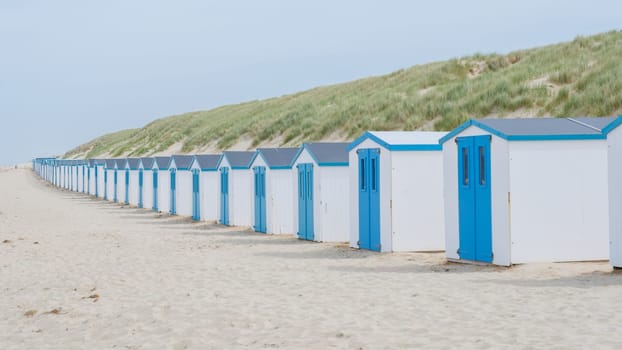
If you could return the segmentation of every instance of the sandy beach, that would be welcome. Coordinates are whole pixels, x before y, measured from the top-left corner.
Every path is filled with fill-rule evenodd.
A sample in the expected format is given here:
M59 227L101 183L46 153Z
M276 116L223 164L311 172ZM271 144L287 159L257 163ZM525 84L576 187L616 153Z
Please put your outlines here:
M151 211L125 207L54 188L25 169L0 170L0 349L421 349L457 347L471 349L619 349L622 344L622 273L613 271L607 262L521 265L507 268L446 263L443 253L380 254L353 250L344 245L303 242L288 236L268 236L207 223L193 223L189 219L157 215Z

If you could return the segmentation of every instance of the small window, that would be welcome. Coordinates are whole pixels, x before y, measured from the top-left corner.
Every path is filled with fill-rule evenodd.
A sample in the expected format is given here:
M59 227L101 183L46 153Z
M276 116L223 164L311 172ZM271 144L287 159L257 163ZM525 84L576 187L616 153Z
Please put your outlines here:
M376 191L377 186L376 183L377 179L376 178L376 158L371 158L371 187L372 191Z
M468 148L463 146L462 151L462 168L463 176L462 181L463 185L468 186L469 184L469 159Z
M366 177L365 160L364 158L360 160L360 170L359 168L360 174L360 189L363 191L365 191L366 187Z
M479 146L479 181L480 185L486 185L486 169L485 165L486 159L485 149L483 146Z

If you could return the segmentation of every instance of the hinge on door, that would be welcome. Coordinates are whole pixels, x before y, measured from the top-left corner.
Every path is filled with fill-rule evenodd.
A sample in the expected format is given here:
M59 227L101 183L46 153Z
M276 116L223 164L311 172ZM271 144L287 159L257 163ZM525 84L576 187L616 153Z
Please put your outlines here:
M356 243L359 248L360 246L360 241L357 241Z
M491 260L495 259L494 258L494 252L491 252Z
M390 209L392 209L392 198L390 201Z
M459 247L456 251L456 253L459 257L460 253Z

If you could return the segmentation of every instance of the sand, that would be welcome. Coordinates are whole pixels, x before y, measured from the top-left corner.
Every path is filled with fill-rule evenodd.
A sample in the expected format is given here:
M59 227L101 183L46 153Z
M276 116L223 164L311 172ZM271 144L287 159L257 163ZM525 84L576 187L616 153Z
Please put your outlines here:
M25 169L0 171L0 349L427 349L431 348L522 349L619 349L622 343L622 273L613 272L606 262L525 265L506 268L446 263L442 253L377 254L349 249L346 245L323 244L299 241L290 236L268 236L175 217L158 217L151 211L124 207L53 188Z

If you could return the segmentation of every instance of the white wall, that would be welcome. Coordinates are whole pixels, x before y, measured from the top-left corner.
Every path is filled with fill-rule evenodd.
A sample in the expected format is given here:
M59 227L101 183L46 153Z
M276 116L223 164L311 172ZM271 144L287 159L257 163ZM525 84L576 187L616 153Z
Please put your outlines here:
M251 227L253 224L253 174L252 169L229 169L229 203L230 225L235 226Z
M608 186L609 220L610 244L609 248L610 260L610 264L616 267L622 267L622 127L619 127L608 134Z
M297 200L295 189L297 185L293 169L270 169L266 168L266 205L267 229L268 233L277 234L292 234L296 232L297 228L297 222L295 222L293 212L294 208L294 204Z
M143 208L147 209L151 209L153 206L153 174L152 170L148 169L144 169L143 172Z
M576 140L570 141L511 142L509 146L510 154L512 261L514 263L595 260L607 259L609 254L608 184L607 165L607 146L605 140Z
M506 266L510 264L510 240L508 208L509 178L509 167L507 142L499 137L492 135L490 148L491 156L491 202L492 230L493 264ZM444 197L445 219L445 238L446 256L450 259L459 259L457 252L459 248L458 174L457 148L454 137L443 144ZM457 137L483 135L491 134L474 126L470 126L457 135Z
M137 170L130 170L129 173L129 190L128 188L129 194L129 204L135 206L139 205L138 204L139 196L138 197L139 189L139 171Z
M107 190L107 197L108 201L114 201L114 193L115 189L114 182L114 169L106 169L107 177L107 182L106 186Z
M216 221L219 219L220 203L220 171L202 171L200 174L200 201L201 221Z
M176 209L177 215L184 216L192 216L192 172L185 170L177 170L176 175Z
M170 174L169 170L159 170L158 173L158 211L164 213L168 213L170 209Z
M314 168L315 193L314 202L315 216L318 220L315 225L316 230L315 235L316 240L324 242L347 242L349 238L350 211L349 200L349 171L348 166L323 166Z
M103 166L100 166L96 167L98 174L98 179L97 177L98 185L98 194L99 198L103 198L104 196L105 183L104 182L104 172L106 171Z
M391 152L392 204L392 223L393 251L436 251L445 250L443 186L443 164L442 151L409 151L407 152ZM381 185L385 185L383 180ZM384 170L381 163L381 169Z

